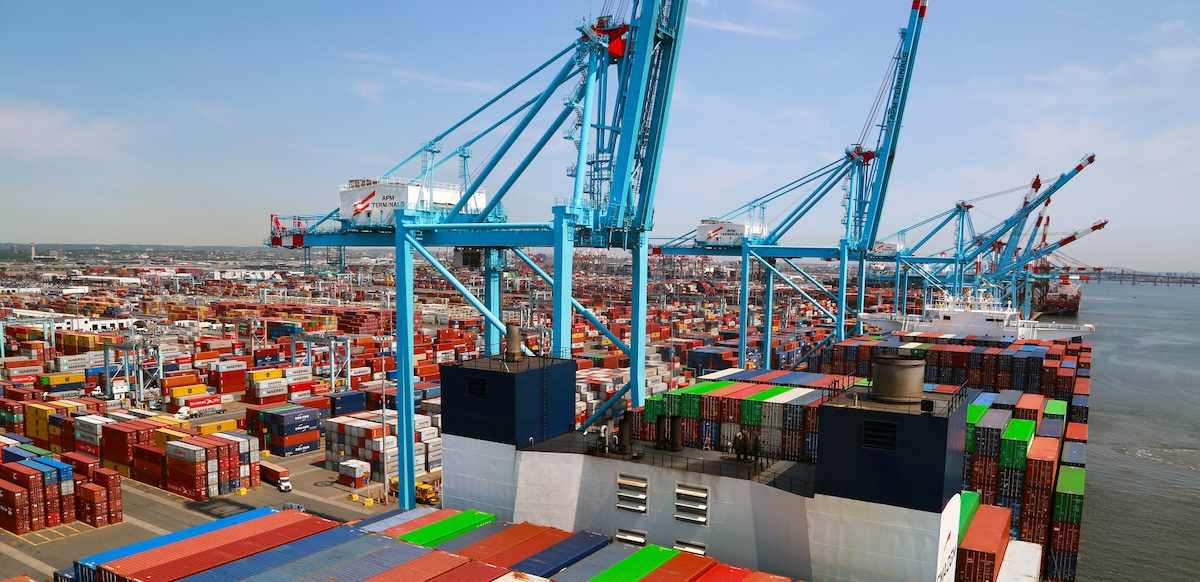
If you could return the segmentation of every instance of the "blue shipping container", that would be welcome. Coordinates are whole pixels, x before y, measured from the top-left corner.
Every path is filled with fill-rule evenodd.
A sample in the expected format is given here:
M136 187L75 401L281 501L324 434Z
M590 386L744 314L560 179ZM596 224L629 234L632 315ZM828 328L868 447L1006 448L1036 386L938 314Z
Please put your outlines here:
M610 539L606 536L588 531L580 531L540 552L513 565L512 569L517 571L548 578L573 565L602 549L610 543Z
M367 534L357 527L338 527L320 533L285 544L183 579L187 582L224 582L230 580L240 580L267 570L278 567L312 554L354 540Z

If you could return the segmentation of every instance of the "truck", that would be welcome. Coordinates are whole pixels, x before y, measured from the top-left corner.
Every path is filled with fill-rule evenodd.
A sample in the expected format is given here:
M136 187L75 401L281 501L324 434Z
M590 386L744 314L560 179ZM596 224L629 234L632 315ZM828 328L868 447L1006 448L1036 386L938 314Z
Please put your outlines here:
M290 492L292 488L289 469L271 463L265 462L260 462L260 476L263 481L276 485L279 491L284 492Z

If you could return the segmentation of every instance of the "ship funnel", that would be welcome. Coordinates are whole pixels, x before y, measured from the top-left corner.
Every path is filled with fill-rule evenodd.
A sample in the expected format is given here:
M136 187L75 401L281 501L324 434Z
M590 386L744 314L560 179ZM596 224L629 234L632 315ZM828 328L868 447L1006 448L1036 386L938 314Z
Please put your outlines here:
M925 359L889 354L880 354L873 358L874 379L869 392L870 399L892 403L908 403L921 401L923 397Z
M506 330L506 348L504 358L505 362L520 362L523 358L523 354L521 349L522 341L521 329L518 324L508 323Z

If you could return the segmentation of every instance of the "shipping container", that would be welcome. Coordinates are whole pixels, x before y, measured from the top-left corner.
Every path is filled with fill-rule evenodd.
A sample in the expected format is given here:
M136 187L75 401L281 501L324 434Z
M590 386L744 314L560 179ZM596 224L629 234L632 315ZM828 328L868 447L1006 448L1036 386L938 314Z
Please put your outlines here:
M461 549L455 553L474 560L485 560L490 556L536 536L551 529L547 527L527 522L516 524L493 536Z
M346 581L359 580L365 580L413 561L431 553L431 549L404 543L399 543L388 548L371 553L359 559L351 560L328 568L321 572L308 575L301 579L306 582Z
M981 504L958 550L957 571L957 580L961 582L995 582L1008 545L1011 523L1011 511L1005 508Z
M1081 523L1085 484L1086 469L1060 466L1054 499L1053 521L1062 522Z
M257 553L336 527L338 523L312 515L292 510L285 510L214 532L206 533L193 538L104 563L98 569L99 582L122 582L134 580L175 580L202 572Z
M458 514L459 510L444 508L389 527L389 528L380 532L384 536L396 538L429 525Z
M291 542L186 578L185 582L225 582L231 580L241 580L283 565L329 548L352 541L367 534L357 527L337 527L327 531Z
M718 563L715 558L700 556L686 552L680 552L664 564L640 579L643 582L695 582Z
M593 582L624 582L632 580L639 580L655 570L679 554L679 550L648 544L630 556L612 566L590 580Z
M435 548L441 551L453 553L465 547L469 546L498 533L511 526L509 522L493 521L473 530L436 545Z
M75 578L81 582L96 582L96 570L99 565L173 544L180 541L187 540L209 533L218 531L280 512L273 508L260 508L150 539L106 552L78 559L74 564Z
M754 571L734 566L723 564L717 564L698 579L697 582L744 582Z
M404 564L385 571L367 579L367 582L424 582L457 568L467 563L469 559L453 554L436 550Z
M323 549L304 556L298 556L294 560L269 570L259 572L245 579L246 582L264 582L288 580L295 581L314 573L321 573L327 569L339 566L349 561L361 560L365 556L403 543L398 540L377 535L364 535L353 539L345 543Z
M420 517L437 511L437 508L427 507L422 507L409 510L400 510L361 522L355 526L371 533L377 533Z
M557 582L588 582L615 564L634 554L640 547L622 543L611 543L569 567L554 575L553 579Z
M544 577L551 577L608 545L611 540L606 536L596 533L585 531L580 531L561 541L511 566L514 570Z
M570 537L572 533L555 528L550 528L545 531L526 540L515 544L510 547L490 555L483 560L489 563L509 568L515 564L540 552Z
M429 582L492 582L509 571L508 569L477 561L470 561L462 565L430 579Z
M494 514L469 509L460 513L400 536L399 539L419 546L433 547L476 529L495 520Z

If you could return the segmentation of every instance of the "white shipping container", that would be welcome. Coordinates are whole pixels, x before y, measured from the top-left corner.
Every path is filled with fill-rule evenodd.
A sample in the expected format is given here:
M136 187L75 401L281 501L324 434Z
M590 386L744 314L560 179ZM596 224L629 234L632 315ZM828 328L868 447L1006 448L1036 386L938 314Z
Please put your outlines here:
M206 460L206 450L200 446L180 441L170 441L166 443L165 451L167 455L194 463L198 463Z
M430 439L434 439L439 437L439 429L432 427L425 427L427 428L417 429L416 432L420 441L428 443Z
M261 397L277 396L280 395L288 394L288 390L286 385L280 387L264 388L256 388L254 391L256 396Z
M253 381L253 387L256 391L266 389L278 388L282 387L286 390L288 384L287 380L280 378L275 378L273 379L269 379Z
M432 420L429 416L422 414L415 414L414 417L414 430L419 430L432 427Z

